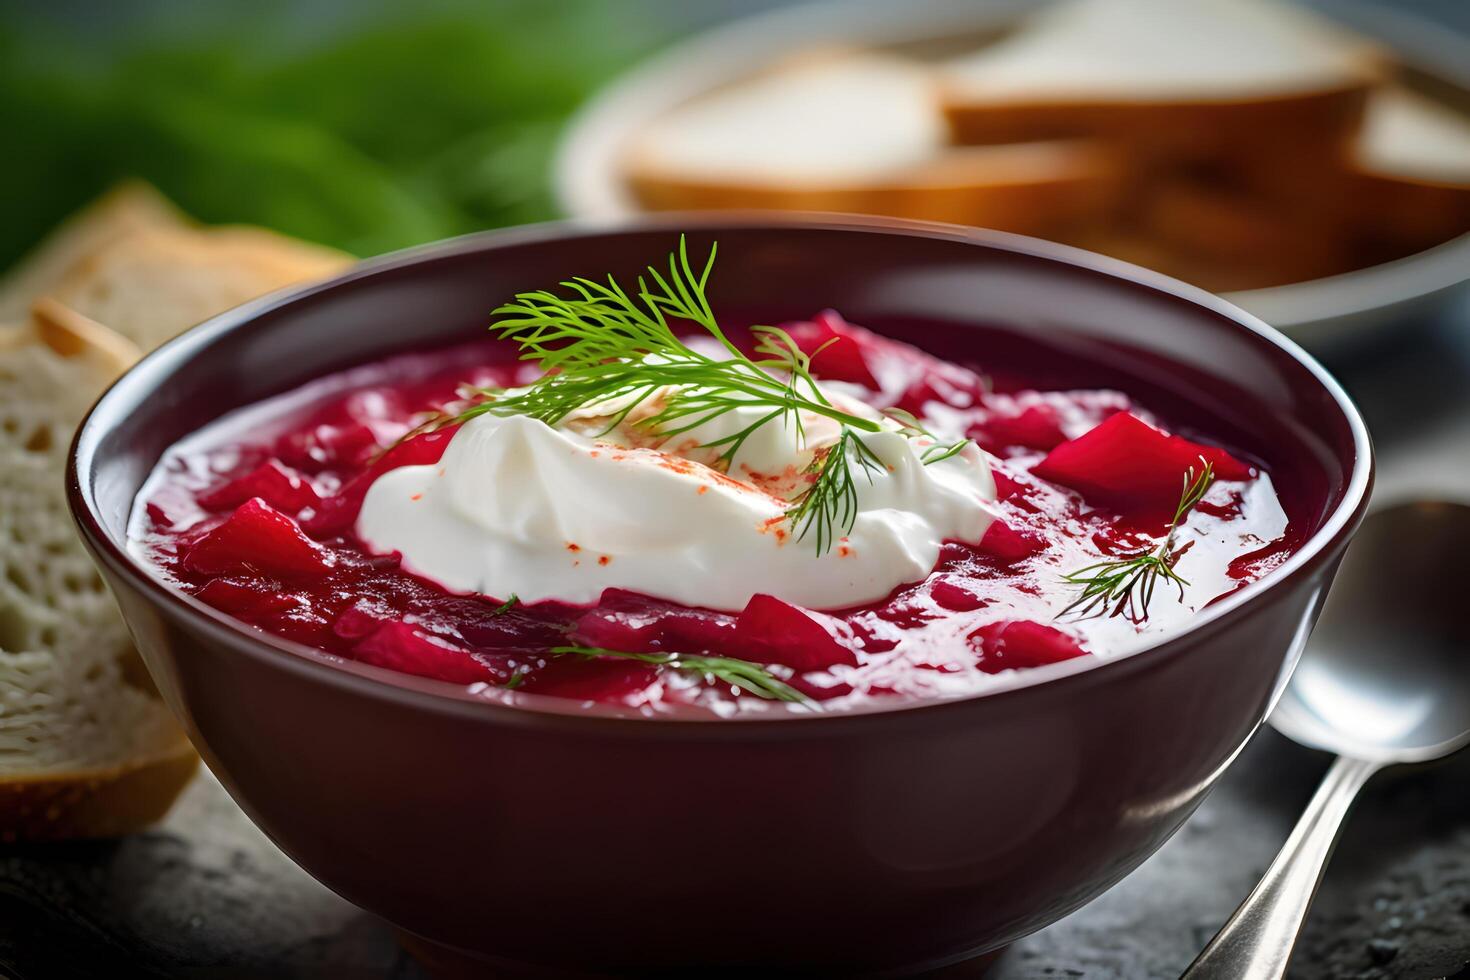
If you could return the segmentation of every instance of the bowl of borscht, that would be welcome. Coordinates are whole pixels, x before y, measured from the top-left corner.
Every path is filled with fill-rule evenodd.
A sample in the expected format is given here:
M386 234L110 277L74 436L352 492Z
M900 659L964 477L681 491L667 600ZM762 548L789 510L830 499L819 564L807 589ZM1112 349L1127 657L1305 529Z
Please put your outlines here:
M827 216L668 215L612 225L557 224L471 236L367 262L334 281L253 302L203 324L144 359L102 398L76 437L71 507L158 685L211 768L253 820L312 876L389 923L430 964L593 973L787 967L851 974L918 971L982 956L1065 915L1128 874L1177 829L1267 714L1310 631L1341 553L1364 513L1373 470L1366 428L1339 386L1293 343L1217 297L1121 262L1029 239L938 225Z

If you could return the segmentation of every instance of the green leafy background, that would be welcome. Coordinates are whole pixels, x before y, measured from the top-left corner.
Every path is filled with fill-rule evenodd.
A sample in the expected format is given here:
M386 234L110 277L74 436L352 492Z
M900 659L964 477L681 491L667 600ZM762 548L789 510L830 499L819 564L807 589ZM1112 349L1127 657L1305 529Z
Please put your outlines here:
M663 40L667 32L637 3L590 0L472 2L270 2L245 5L126 0L111 4L60 2L0 8L0 266L10 264L61 218L123 176L144 177L205 222L252 222L366 255L467 231L552 217L547 167L561 125L593 89Z

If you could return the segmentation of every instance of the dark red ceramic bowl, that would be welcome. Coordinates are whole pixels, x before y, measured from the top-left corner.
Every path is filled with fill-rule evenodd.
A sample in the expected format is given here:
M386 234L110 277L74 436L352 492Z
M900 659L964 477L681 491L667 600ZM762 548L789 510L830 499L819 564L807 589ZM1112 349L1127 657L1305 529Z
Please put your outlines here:
M470 237L370 262L327 284L258 301L205 323L146 359L101 398L76 440L70 491L77 524L117 596L154 678L211 768L259 827L316 878L444 956L463 955L589 971L776 964L844 973L917 970L991 951L1068 913L1129 873L1178 828L1265 716L1310 628L1340 555L1363 514L1372 473L1364 423L1338 386L1293 344L1221 300L1127 265L1035 241L939 226L838 218L813 220L672 215L618 226L553 225ZM1282 568L1201 612L1189 628L1119 660L1085 658L1017 674L995 693L895 709L812 716L777 708L753 720L646 720L533 695L474 696L459 687L350 663L252 631L161 582L127 552L124 529L135 492L167 446L218 415L352 364L482 334L489 310L515 290L596 269L624 275L667 250L679 229L720 243L719 296L788 319L834 305L855 322L898 335L920 321L943 355L979 360L1008 345L1041 346L1087 357L1109 381L1148 387L1152 404L1189 403L1218 417L1217 434L1272 461L1277 486L1294 495L1307 541Z

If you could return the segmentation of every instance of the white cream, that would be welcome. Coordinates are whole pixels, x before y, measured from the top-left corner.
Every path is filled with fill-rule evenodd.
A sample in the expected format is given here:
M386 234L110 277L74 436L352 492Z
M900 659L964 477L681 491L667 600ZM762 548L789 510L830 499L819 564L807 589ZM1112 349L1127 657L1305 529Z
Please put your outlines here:
M478 416L455 433L439 465L402 467L382 475L368 491L356 529L362 541L375 552L399 551L406 569L458 592L588 604L612 586L696 606L738 611L758 592L812 608L839 608L873 601L932 572L944 540L978 542L990 523L995 487L984 454L972 444L950 459L924 464L920 457L930 440L908 438L886 419L883 431L858 435L885 466L871 478L855 460L851 465L859 511L852 530L819 556L814 531L801 541L785 515L814 453L839 438L840 426L820 416L803 415L804 440L791 425L772 421L752 433L724 474L708 465L719 453L699 446L738 430L763 414L763 409L734 410L689 432L661 441L628 424L604 433L605 422L584 412L555 428L525 417ZM878 419L870 409L834 390L827 396L844 411Z

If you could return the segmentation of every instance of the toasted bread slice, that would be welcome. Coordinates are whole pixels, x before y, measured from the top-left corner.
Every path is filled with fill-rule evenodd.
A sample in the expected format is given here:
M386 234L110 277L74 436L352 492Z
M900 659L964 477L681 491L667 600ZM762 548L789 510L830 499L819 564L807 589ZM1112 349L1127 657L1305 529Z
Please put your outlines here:
M18 322L24 319L34 298L51 290L70 268L86 256L122 237L147 229L187 227L186 219L170 202L149 185L139 181L130 181L119 185L64 222L0 280L0 322Z
M1070 0L1037 15L1014 35L947 65L942 74L942 100L957 143L982 144L1063 138L1100 138L1129 148L1140 162L1207 159L1245 147L1270 146L1278 154L1299 146L1313 152L1345 146L1359 122L1367 91L1382 78L1387 61L1376 47L1299 9L1261 0Z
M136 344L112 330L76 312L50 297L42 297L32 305L32 323L37 339L54 352L64 357L85 356L96 359L118 375L142 357L142 351Z
M965 223L1041 235L1097 219L1115 206L1122 181L1114 155L1094 144L1071 141L969 149L950 149L928 70L913 62L875 54L842 53L808 57L677 109L636 138L624 158L629 187L642 206L652 209L717 209L836 210Z
M1366 122L1355 148L1353 163L1368 223L1362 232L1366 239L1379 241L1401 254L1421 250L1470 231L1470 116L1407 90L1394 87L1376 92L1370 101Z
M115 349L96 348L72 338L52 349L32 330L32 340L0 348L0 542L0 840L109 835L138 829L162 815L198 765L192 748L149 683L113 601L73 530L64 494L64 463L72 432L93 399L116 373Z
M136 184L113 193L68 223L5 281L5 303L32 314L25 324L0 330L0 670L0 840L112 835L137 830L163 815L197 767L197 757L149 681L115 605L73 531L64 495L64 458L77 424L105 385L147 350L202 319L276 288L333 273L352 261L346 255L252 228L195 229L153 191Z
M147 351L199 322L249 300L282 287L325 277L346 267L353 260L342 253L253 228L165 229L150 228L117 238L77 262L50 293L51 299L75 313L111 329Z
M1310 208L1291 209L1247 192L1201 181L1182 178L1155 183L1133 220L1160 252L1157 260L1147 264L1213 291L1257 289L1320 278L1352 267L1345 240Z

